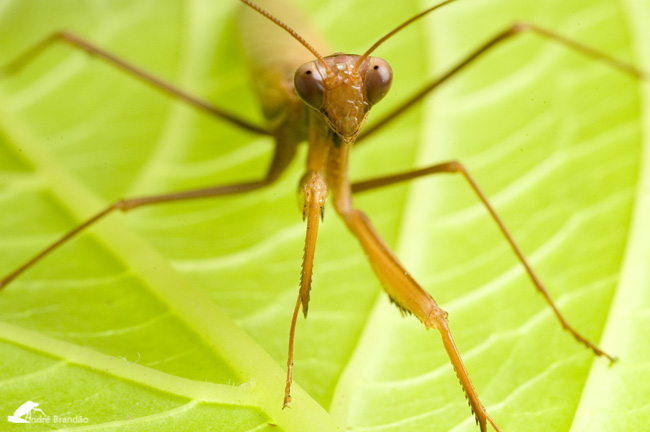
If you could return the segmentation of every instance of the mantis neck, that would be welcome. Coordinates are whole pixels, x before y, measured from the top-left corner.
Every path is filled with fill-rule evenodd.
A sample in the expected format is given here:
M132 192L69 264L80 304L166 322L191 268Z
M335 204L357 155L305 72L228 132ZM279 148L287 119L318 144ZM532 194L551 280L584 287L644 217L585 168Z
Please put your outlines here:
M310 119L309 136L309 149L307 161L307 170L318 172L323 176L332 195L334 205L338 213L342 214L352 207L351 189L348 178L348 163L349 153L354 141L344 141L332 131L325 121L318 115L312 114Z

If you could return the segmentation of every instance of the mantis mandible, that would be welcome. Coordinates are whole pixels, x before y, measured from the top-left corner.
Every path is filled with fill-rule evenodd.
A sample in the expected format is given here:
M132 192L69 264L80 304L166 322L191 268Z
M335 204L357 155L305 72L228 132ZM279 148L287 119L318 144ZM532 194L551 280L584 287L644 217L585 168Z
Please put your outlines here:
M461 360L448 327L446 314L406 271L373 228L366 216L352 205L352 194L436 173L458 173L464 177L486 207L521 260L534 283L546 298L564 327L598 355L609 356L575 330L566 322L503 224L463 165L451 162L390 176L350 184L347 178L348 153L360 135L369 107L379 102L389 89L391 77L390 67L382 60L369 56L376 47L372 46L364 56L347 56L325 57L313 48L296 45L298 50L287 51L288 56L302 57L310 51L317 60L300 68L294 78L301 101L292 91L293 74L279 78L273 69L270 77L261 79L260 93L265 93L270 88L283 99L262 94L263 107L270 126L260 128L203 102L126 64L120 64L137 76L182 99L225 120L255 133L272 135L276 140L275 157L266 177L258 181L158 196L122 200L112 205L72 231L2 280L4 286L52 250L107 214L116 210L124 211L156 203L231 194L255 190L276 180L292 158L298 143L308 138L310 147L305 175L300 185L303 216L307 222L307 233L300 292L294 311L291 327L287 383L284 404L288 406L290 399L293 337L296 321L301 308L306 316L311 282L311 273L319 222L328 193L335 208L360 243L392 301L404 312L414 314L428 328L439 330L444 345L482 430L486 430L488 421L498 430L479 400ZM423 97L499 43L525 32L533 33L606 62L626 73L639 76L639 71L604 54L532 24L520 23L506 29L480 47L464 61L424 88L418 96L413 97L370 128L364 129L367 137ZM39 51L53 42L61 40L117 64L121 61L72 33L59 33L12 65L16 70ZM354 101L348 109L358 109L358 115L341 114L337 107L340 100ZM346 80L358 80L355 91L334 82L337 75ZM453 2L447 1L428 9L422 15ZM260 73L267 69L266 65L258 64ZM259 15L251 13L251 19L260 19ZM326 110L330 115L321 116Z

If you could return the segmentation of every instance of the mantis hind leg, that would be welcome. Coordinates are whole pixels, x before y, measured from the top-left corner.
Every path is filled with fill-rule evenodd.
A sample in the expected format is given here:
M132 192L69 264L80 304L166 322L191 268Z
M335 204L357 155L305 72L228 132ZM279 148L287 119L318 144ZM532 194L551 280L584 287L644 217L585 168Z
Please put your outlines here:
M0 78L16 74L43 52L55 43L60 42L66 43L73 48L81 50L95 57L141 81L163 92L213 116L229 122L235 126L256 134L271 135L272 133L264 129L219 108L207 101L189 93L137 66L117 56L70 31L65 30L51 34L28 49L8 64L0 68Z
M352 184L352 191L357 193L429 175L444 173L460 173L475 193L499 228L528 274L535 287L542 295L551 308L563 328L572 334L577 341L593 351L596 355L605 357L612 362L616 359L601 349L569 324L551 297L548 291L517 244L502 220L476 182L463 165L456 161L451 161L432 166L359 182Z
M591 47L529 22L517 22L498 33L471 53L445 73L430 82L383 117L367 127L357 139L357 143L384 127L430 94L440 86L466 69L485 54L503 42L510 40L516 36L529 32L556 43L576 52L601 62L629 76L647 81L650 77L649 73Z

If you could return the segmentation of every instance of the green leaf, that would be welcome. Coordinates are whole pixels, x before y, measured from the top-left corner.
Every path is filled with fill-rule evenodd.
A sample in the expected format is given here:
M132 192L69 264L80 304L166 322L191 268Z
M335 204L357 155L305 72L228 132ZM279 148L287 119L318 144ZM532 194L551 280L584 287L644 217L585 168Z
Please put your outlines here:
M156 206L109 217L13 281L0 295L0 422L4 431L24 428L4 421L25 401L35 401L47 416L88 418L84 424L31 424L29 429L116 430L317 431L478 431L438 337L411 317L404 319L388 302L355 240L330 208L320 231L309 317L297 326L292 409L282 409L288 330L297 291L304 230L296 204L296 186L304 165L304 150L280 181L266 190L240 196ZM649 91L635 79L534 35L523 35L494 49L408 114L353 151L351 178L364 178L459 158L483 188L571 324L620 360L611 367L577 343L560 327L490 218L461 177L430 178L360 195L356 200L414 276L449 313L452 331L481 400L503 431L644 431L650 424L650 348L649 245L648 113L642 110ZM0 272L8 273L66 231L119 197L145 195L260 178L269 159L272 143L204 115L63 44L55 45L16 76L0 80ZM53 31L66 28L232 112L262 123L236 34L236 0L116 0L112 2L15 0L0 5L0 66ZM396 83L384 102L372 111L370 123L516 19L526 19L650 71L650 6L641 0L610 1L460 0L397 35L375 52L392 63ZM336 51L362 52L381 35L433 2L328 1L300 0L298 6ZM268 8L283 19L278 1Z

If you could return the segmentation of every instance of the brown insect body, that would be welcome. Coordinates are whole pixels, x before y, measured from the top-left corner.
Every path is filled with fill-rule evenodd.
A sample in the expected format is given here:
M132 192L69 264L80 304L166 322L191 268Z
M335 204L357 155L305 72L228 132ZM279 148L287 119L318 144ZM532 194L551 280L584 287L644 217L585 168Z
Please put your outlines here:
M383 288L402 313L411 313L429 329L437 330L482 432L486 432L488 421L496 431L500 431L481 403L464 366L449 329L447 314L409 274L372 225L368 217L353 205L353 194L433 174L444 173L461 174L487 210L524 267L535 287L543 296L564 328L597 355L613 358L583 336L567 322L481 189L461 163L452 161L353 183L348 180L348 163L353 144L388 123L491 48L516 35L528 31L601 61L636 78L647 78L648 74L626 63L546 29L527 23L516 23L498 33L441 76L428 84L361 134L370 109L386 95L392 83L392 72L385 60L369 56L380 44L411 23L454 0L445 0L406 21L380 39L361 56L338 53L323 58L300 34L308 34L305 29L294 30L248 0L240 0L248 6L242 16L249 28L256 28L255 39L245 30L241 36L249 54L255 85L267 123L266 127L257 126L186 92L123 60L73 33L65 31L53 34L31 48L3 69L6 74L14 73L54 42L60 41L82 50L181 100L249 132L273 137L275 145L274 155L264 178L246 182L119 200L84 221L0 280L1 289L51 252L110 213L119 210L123 212L151 204L244 193L267 186L277 179L296 154L297 145L306 140L309 144L305 173L299 183L299 195L303 216L307 225L299 294L293 313L289 341L288 371L285 390L284 407L290 404L295 326L300 309L307 315L318 227L330 191L335 209L360 244ZM284 29L278 42L276 25ZM296 39L305 49L296 49Z
M285 394L285 407L291 402L290 391L292 378L294 330L300 306L306 318L311 286L312 264L315 252L319 216L323 215L323 207L331 189L335 209L358 240L367 256L374 271L391 300L404 313L412 313L429 329L435 328L440 331L445 348L451 360L481 430L485 430L488 417L468 376L450 332L447 321L447 313L441 309L429 294L412 278L375 229L366 215L353 206L352 189L348 179L348 167L350 151L367 118L369 109L386 95L392 83L392 72L388 63L379 58L338 53L302 65L295 73L295 91L305 103L309 112L309 150L307 160L307 170L300 183L303 217L307 222L307 230L301 277L301 289L291 325L287 383Z

